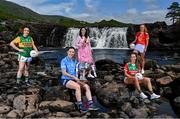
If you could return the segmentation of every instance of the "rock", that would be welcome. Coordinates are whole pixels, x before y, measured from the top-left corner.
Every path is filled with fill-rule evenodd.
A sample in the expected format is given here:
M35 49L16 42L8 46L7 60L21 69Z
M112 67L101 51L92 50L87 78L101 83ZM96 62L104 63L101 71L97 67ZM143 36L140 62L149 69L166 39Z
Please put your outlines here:
M39 110L31 114L24 117L25 118L40 118L47 117L45 116L51 112L47 109L43 110Z
M142 107L137 109L133 108L132 109L132 110L129 114L130 117L139 118L147 118L148 117L148 113L147 112L149 109L145 107Z
M164 85L166 85L172 82L173 81L171 77L170 76L167 76L157 79L156 80L159 84Z
M121 112L118 112L118 118L129 118L129 116L125 113L123 111L119 111Z
M131 103L127 102L125 102L121 107L122 111L124 111L126 113L130 112L132 108Z
M148 99L145 99L144 102L146 104L150 104L152 102Z
M178 65L165 65L165 66L169 71L173 71L179 73L180 71L180 64L176 64Z
M58 111L69 112L75 110L74 104L71 102L66 101L62 100L57 100L55 101L44 101L40 103L39 108L42 109L49 109L54 112L54 111Z
M174 100L174 102L176 106L176 107L180 108L180 97L176 97Z
M56 112L55 115L57 117L63 117L67 118L71 116L70 115L66 113L62 112Z
M25 110L26 108L26 104L25 95L20 95L16 97L15 96L13 103L13 107L18 110Z
M121 105L121 104L129 99L129 94L128 90L125 85L126 84L117 84L117 83L113 81L113 82L105 84L100 87L97 87L96 85L92 88L96 88L95 89L97 96L98 100L106 106L114 106Z
M108 75L104 76L104 81L109 82L113 81L114 75Z
M174 79L176 78L176 74L174 72L170 71L166 72L167 75Z
M169 119L173 119L173 117L169 115L165 114L161 114L163 115L156 115L152 117L154 118L158 118Z
M158 70L153 71L151 70L145 70L145 72L144 76L152 78L160 78L164 76L166 75Z
M102 118L106 119L110 118L110 115L106 113L98 113L98 118Z
M43 100L48 101L52 101L60 99L69 101L70 100L70 96L68 92L65 92L63 87L61 86L52 86L54 87L49 87L43 96Z
M20 118L18 117L22 118L24 116L24 112L19 110L14 110L10 111L7 115L8 118Z
M145 67L146 71L148 69L156 69L157 67L157 62L155 60L147 59L146 59L145 63Z
M52 101L49 106L50 111L58 111L69 112L75 110L75 107L73 103L71 102L66 101L62 100L58 100L56 101Z
M11 109L11 107L4 105L0 105L0 114L3 114L9 112Z

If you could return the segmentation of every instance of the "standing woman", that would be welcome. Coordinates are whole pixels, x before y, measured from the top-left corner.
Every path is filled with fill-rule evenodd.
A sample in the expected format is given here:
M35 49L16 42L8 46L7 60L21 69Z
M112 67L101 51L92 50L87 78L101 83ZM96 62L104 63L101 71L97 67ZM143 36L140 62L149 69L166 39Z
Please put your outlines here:
M22 30L21 33L23 34L17 37L12 41L11 40L10 46L11 46L20 53L18 55L19 66L17 74L17 84L19 84L22 79L22 74L25 77L25 81L28 85L29 70L28 72L30 64L31 60L32 62L32 57L30 57L30 51L34 49L37 53L38 51L38 49L36 47L32 38L29 34L30 32L30 28L28 26L24 26L23 28L22 26Z
M93 60L91 46L90 41L87 30L85 27L82 27L79 32L79 35L77 39L76 40L75 45L78 49L78 61L81 63L87 63L91 65L94 75L94 77L91 73L91 68L88 73L88 77L93 78L97 77L95 70L95 65Z
M141 61L141 73L144 74L145 57L145 53L146 53L149 42L149 35L146 27L143 23L143 25L140 25L140 31L136 33L135 39L131 44L137 43L136 44L134 51L134 52L139 53L140 53L142 63Z

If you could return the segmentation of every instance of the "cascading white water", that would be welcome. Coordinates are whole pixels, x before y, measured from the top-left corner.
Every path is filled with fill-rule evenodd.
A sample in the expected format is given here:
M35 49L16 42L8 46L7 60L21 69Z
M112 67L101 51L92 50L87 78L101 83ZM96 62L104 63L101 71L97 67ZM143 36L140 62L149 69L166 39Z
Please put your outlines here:
M90 37L91 45L93 48L127 48L128 46L126 36L127 28L114 27L108 28L103 28L91 27L89 28L90 32L89 37ZM79 28L69 28L67 33L65 37L65 47L71 46L75 46L75 41L79 34Z

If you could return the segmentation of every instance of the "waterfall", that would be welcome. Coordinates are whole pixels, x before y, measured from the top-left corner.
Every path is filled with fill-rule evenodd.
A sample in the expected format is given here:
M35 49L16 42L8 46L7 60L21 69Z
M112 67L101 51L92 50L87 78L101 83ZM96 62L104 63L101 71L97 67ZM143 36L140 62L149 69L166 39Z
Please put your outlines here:
M94 48L127 48L128 46L126 36L127 28L114 27L108 28L104 28L90 27L89 29L90 33L89 34L91 45ZM65 47L72 46L74 46L75 41L78 36L79 32L79 28L69 28L68 31L65 36Z

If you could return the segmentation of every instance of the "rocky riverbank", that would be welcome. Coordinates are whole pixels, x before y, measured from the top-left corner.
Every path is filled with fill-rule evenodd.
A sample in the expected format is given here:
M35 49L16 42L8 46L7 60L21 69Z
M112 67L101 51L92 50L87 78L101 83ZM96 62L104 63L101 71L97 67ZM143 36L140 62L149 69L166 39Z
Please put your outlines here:
M49 69L45 70L44 64L41 60L37 58L33 60L30 70L30 78L31 86L27 86L23 84L19 87L16 86L16 74L18 65L17 62L17 56L10 52L7 52L9 47L4 44L4 52L0 54L0 118L8 118L6 117L15 118L38 118L43 117L47 118L60 117L77 117L104 118L121 118L146 118L150 117L157 118L171 118L172 116L166 113L162 114L158 114L158 107L162 104L162 99L154 100L152 101L148 99L142 100L139 98L138 93L133 86L128 86L123 83L124 76L123 71L123 65L117 64L111 61L106 60L97 62L96 64L98 69L98 78L89 80L93 95L97 97L98 102L108 109L107 111L91 112L84 114L79 113L76 108L74 96L72 96L72 93L65 89L60 85L58 85L58 79L61 74L57 64L57 62L53 63ZM180 90L179 86L180 82L180 64L172 65L158 66L155 61L149 60L146 64L146 74L144 75L151 77L154 85L153 87L156 92L161 94L161 96L169 98L174 106L178 115L180 107L180 96L179 92ZM148 95L147 91L144 92Z

